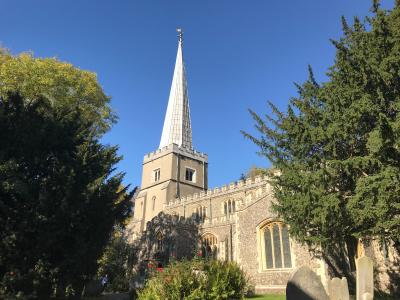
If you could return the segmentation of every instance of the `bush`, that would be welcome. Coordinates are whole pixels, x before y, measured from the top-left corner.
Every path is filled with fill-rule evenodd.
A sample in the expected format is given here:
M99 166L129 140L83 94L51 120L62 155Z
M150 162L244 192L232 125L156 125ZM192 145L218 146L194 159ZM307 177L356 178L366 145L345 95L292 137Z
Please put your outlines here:
M236 263L232 262L211 261L211 262L205 265L205 270L207 275L208 281L208 295L207 299L243 299L247 284L247 281L243 272Z
M194 261L188 261L174 262L162 272L155 273L149 280L143 290L139 292L138 298L143 300L180 299L203 299L207 300L218 299L243 299L246 290L247 282L246 278L243 272L236 263L231 262L192 260Z

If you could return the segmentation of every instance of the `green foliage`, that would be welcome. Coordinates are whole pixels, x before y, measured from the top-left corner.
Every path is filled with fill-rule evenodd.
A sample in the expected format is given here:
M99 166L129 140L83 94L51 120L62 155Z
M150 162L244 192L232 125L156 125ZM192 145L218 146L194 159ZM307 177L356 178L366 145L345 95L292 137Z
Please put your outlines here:
M0 209L0 297L15 295L32 295L43 299L52 294L55 287L61 296L66 290L79 295L85 281L96 273L98 259L101 254L115 224L123 220L129 211L130 199L126 188L121 189L122 174L114 172L114 166L120 160L116 147L104 146L100 144L94 131L93 120L87 119L82 109L77 106L72 108L60 107L56 109L50 100L44 97L27 99L16 93L0 98Z
M218 260L213 260L206 264L204 268L207 275L208 287L208 294L207 299L243 299L247 283L246 279L243 273L236 263L230 262L222 262Z
M128 291L129 287L129 268L132 268L128 265L131 248L124 233L123 228L118 225L114 233L105 249L103 254L99 261L98 277L100 278L107 275L109 279L109 281L106 287L106 291L119 292L124 292Z
M245 180L249 178L251 178L253 181L255 177L265 175L268 173L268 170L264 168L261 168L256 166L252 166L245 174L241 174L240 179L241 180Z
M139 299L153 300L170 299L168 300L181 299L244 299L244 294L246 290L247 281L243 272L234 262L192 260L194 261L188 261L174 262L162 272L158 273L147 282L146 286L139 294Z
M243 133L260 147L260 154L266 156L281 173L273 177L272 181L277 202L273 209L290 225L291 236L315 248L322 245L323 255L336 247L343 248L334 254L340 256L347 251L351 257L355 238L367 239L372 236L394 241L398 248L400 244L400 41L400 9L398 5L391 11L380 10L378 1L374 1L373 16L361 21L356 17L351 27L342 19L344 35L337 41L331 41L336 48L336 59L328 73L329 81L317 84L310 67L308 81L298 86L298 96L291 99L287 112L281 112L270 102L273 117L267 116L263 118L250 110L261 136L257 137ZM339 265L336 274L343 274Z
M0 97L4 98L10 93L18 91L27 104L32 100L44 96L55 109L62 109L66 112L72 112L78 107L83 117L92 121L92 126L96 134L100 135L108 130L116 119L109 105L110 98L106 96L97 81L96 74L91 72L81 70L68 63L62 62L54 58L34 58L32 54L28 53L24 53L17 56L12 56L5 49L0 49Z

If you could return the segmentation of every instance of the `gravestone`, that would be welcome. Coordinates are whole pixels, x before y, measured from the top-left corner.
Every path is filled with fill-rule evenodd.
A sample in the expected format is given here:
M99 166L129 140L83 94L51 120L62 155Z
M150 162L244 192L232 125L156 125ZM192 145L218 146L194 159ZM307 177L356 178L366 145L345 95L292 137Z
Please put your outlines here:
M373 295L372 295L369 293L364 293L362 299L363 300L373 300Z
M328 280L328 292L330 299L331 300L349 300L349 293L347 280L344 276L342 279L336 278L331 279L333 280Z
M357 271L356 280L356 300L363 300L364 294L369 293L373 300L374 291L373 276L373 263L372 259L366 256L357 259L356 264Z
M286 300L330 300L323 286L319 277L310 268L306 266L302 266L294 271L290 277L286 289Z

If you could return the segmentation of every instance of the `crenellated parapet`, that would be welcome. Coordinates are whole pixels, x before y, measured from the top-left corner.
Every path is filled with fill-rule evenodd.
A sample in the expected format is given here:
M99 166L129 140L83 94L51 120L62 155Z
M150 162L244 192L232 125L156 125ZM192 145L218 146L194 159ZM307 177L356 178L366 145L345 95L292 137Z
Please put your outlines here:
M256 189L256 196L260 195L266 191L271 189L271 186L268 181L269 177L262 175L263 176L258 176L253 179L249 178L245 180L240 180L236 182L232 182L228 185L224 185L220 187L214 187L216 188L185 196L186 197L177 198L167 201L166 208L168 209L172 208L177 207L183 204L191 204L189 203L200 201L211 198L214 198L227 195L227 194L239 192L250 189ZM248 199L245 199L246 202ZM248 196L251 197L251 195Z
M188 148L181 146L176 145L178 144L171 144L162 148L149 153L144 156L143 163L147 163L148 162L156 159L167 154L172 153L180 154L191 158L197 160L207 163L208 161L208 155L204 153Z

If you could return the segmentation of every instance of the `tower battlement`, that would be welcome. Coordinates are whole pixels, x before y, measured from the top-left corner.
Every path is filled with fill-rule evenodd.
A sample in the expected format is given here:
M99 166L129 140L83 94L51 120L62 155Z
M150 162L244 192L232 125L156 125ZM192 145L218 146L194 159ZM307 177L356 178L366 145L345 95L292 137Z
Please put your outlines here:
M208 161L208 155L204 153L197 151L196 150L184 147L181 147L176 144L171 144L169 145L164 147L160 149L158 149L145 155L143 160L143 164L144 164L151 161L168 154L173 152L174 153L181 154L187 157L189 157L196 160L207 163Z

